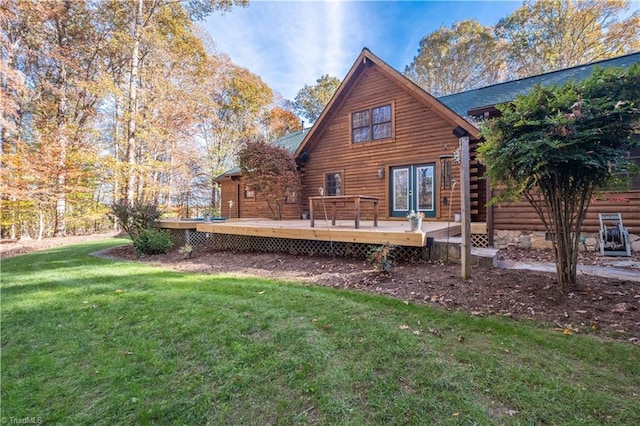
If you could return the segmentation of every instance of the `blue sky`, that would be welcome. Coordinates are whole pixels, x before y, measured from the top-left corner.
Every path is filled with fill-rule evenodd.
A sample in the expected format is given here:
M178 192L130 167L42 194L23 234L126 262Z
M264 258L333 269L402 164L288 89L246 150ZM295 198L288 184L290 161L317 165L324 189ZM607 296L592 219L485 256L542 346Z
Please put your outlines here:
M233 62L260 76L273 90L292 100L305 84L313 85L321 75L326 74L343 79L363 47L369 48L372 52L397 70L403 71L417 53L421 38L443 25L450 26L453 22L476 17L483 25L492 25L522 5L521 1L352 1L277 1L251 0L248 8L236 8L224 15L210 16L203 25L212 37L218 51L227 53Z

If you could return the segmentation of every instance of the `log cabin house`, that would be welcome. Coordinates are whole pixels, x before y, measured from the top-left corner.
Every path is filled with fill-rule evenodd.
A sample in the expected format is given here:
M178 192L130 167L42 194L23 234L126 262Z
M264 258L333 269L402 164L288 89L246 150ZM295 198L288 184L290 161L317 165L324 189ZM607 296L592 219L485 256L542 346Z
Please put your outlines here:
M486 224L489 245L499 247L510 245L533 247L546 245L543 225L526 202L487 207L487 202L492 196L491 189L483 177L484 166L476 160L475 152L481 136L474 122L497 115L496 105L513 100L518 93L524 93L536 84L561 84L571 79L585 78L596 66L627 66L640 60L640 52L595 63L446 96L436 99L365 48L360 54L319 118L311 128L289 134L274 142L292 152L301 172L303 188L300 194L292 194L283 212L283 219L300 219L308 214L309 198L318 196L320 187L325 196L348 195L365 195L378 198L379 218L387 220L404 219L411 210L423 212L428 221L453 221L453 216L460 208L459 176L460 168L453 158L462 134L470 139L471 222ZM624 193L601 193L590 207L584 229L588 237L584 242L595 246L592 234L598 232L598 212L621 212L626 226L632 234L640 234L640 180L636 177L630 190ZM215 180L221 185L222 215L233 218L271 217L265 201L244 184L239 167L218 176ZM337 212L338 219L350 219L354 213L342 208ZM362 205L362 216L373 216L372 206ZM640 250L640 239L633 235L634 250ZM640 151L629 152L640 163Z

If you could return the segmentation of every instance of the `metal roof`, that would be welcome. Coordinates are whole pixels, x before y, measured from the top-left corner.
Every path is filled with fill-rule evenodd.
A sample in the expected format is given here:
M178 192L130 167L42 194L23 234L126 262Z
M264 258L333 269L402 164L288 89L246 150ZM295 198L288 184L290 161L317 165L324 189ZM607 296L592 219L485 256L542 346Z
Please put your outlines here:
M439 97L438 100L463 117L467 116L470 110L493 106L514 100L517 95L526 94L537 84L545 86L562 85L571 80L578 81L588 77L596 67L608 68L613 67L627 67L640 62L640 52L637 52L613 58L599 61L525 78L510 81L454 94Z

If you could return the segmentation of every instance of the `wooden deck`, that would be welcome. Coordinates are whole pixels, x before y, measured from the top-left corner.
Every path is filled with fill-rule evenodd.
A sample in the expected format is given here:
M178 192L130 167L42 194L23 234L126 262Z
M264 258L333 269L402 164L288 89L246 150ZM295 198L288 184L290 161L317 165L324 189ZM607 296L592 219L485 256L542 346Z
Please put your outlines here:
M284 220L278 221L267 219L235 219L224 221L205 222L199 221L187 221L174 219L160 221L160 227L165 229L188 230L211 233L308 240L343 242L371 244L381 244L388 243L400 246L422 247L426 246L428 236L438 239L461 234L460 224L452 222L448 226L447 222L431 222L423 221L421 231L411 232L409 222L405 220L393 221L378 221L378 226L374 228L372 220L362 220L359 229L354 229L354 220L337 220L335 226L324 220L316 220L315 227L311 228L309 220Z

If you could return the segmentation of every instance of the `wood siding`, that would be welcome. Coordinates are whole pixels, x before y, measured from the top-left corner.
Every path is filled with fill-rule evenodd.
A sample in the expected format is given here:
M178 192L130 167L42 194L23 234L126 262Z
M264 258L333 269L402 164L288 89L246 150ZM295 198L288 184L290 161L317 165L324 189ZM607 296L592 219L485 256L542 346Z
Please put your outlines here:
M633 234L640 234L640 190L624 193L599 193L590 204L582 231L586 233L594 233L599 231L598 213L621 213L624 226ZM544 227L534 210L527 201L516 203L503 203L493 207L494 230L545 231Z
M460 167L453 163L452 173L457 182L453 192L442 189L442 180L439 156L452 153L458 146L458 140L453 134L452 125L404 88L383 75L374 64L363 70L342 98L335 111L322 126L322 131L315 134L304 149L309 155L309 160L302 170L303 194L303 206L308 205L308 197L319 195L318 188L324 187L324 173L338 171L343 172L343 195L370 195L380 198L379 213L381 218L390 218L389 167L433 163L435 167L436 213L435 220L448 220L450 207L442 202L444 196L451 202L451 215L460 208ZM389 104L393 104L394 126L391 139L355 144L351 143L351 113L364 109ZM474 159L472 165L472 220L477 221L486 221L484 181L478 181L479 167ZM350 219L354 213L346 206L338 212L338 219ZM363 219L372 218L373 212L369 206L363 206L362 215ZM378 178L378 168L384 169L384 178Z
M221 216L232 218L273 218L273 214L269 208L268 204L265 199L256 194L255 198L244 198L245 190L245 184L240 176L221 181L221 206L222 212ZM301 206L299 202L297 203L286 203L283 208L282 219L300 219L301 215ZM233 201L233 206L229 209L229 200Z

